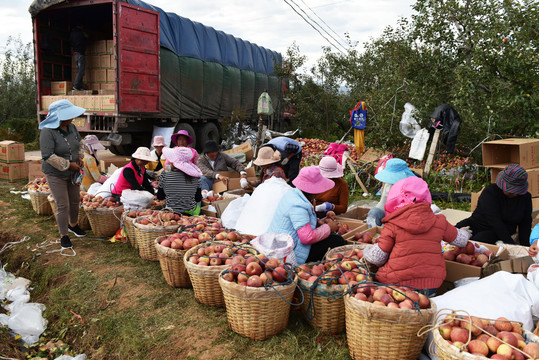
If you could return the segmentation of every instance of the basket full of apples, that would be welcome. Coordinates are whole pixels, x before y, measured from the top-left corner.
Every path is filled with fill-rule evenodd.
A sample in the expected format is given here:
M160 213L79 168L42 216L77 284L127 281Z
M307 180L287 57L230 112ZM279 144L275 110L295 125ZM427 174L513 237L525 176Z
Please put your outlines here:
M170 211L166 210L150 210L151 214L137 217L134 223L135 231L135 240L138 246L139 254L142 259L153 261L158 261L157 251L154 243L157 237L172 234L176 232L180 225L181 216Z
M198 302L209 306L222 307L226 304L219 283L219 274L224 270L231 267L244 271L247 265L247 261L251 262L260 254L251 246L246 244L234 243L228 239L221 241L207 241L201 244L191 248L185 252L184 259L185 266L188 272L193 287L195 298Z
M427 332L418 337L418 331L433 320L436 310L435 305L424 295L407 287L401 286L392 286L371 282L363 282L354 286L350 294L345 295L344 299L346 316L346 327L347 339L350 355L354 359L394 359L413 360L417 359L426 341Z
M183 258L188 249L199 244L198 240L185 233L173 233L175 234L157 237L155 240L155 246L160 266L166 282L172 287L187 288L191 287L191 283Z
M504 360L539 359L539 337L528 331L523 329L521 323L512 321L502 317L495 319L487 319L471 316L463 311L454 311L449 314L440 312L432 329L436 355L439 359L444 360L462 359L477 360L486 358Z
M112 197L104 199L100 196L93 197L89 196L85 202L83 199L83 207L93 232L97 236L113 236L121 226L121 215L123 211L123 207Z
M234 266L223 271L219 277L219 283L223 293L226 306L227 319L230 329L237 333L253 340L264 340L279 333L287 327L292 301L296 287L296 277L290 266L275 258L269 259L262 254L258 257L249 258L246 266Z
M130 243L134 248L138 249L138 243L136 242L135 229L134 223L137 217L148 215L152 215L152 209L144 209L142 210L135 210L123 211L121 219L127 235L127 237Z
M37 178L32 181L26 185L33 209L39 215L50 215L54 214L54 213L48 200L48 195L51 194L49 186L47 183L46 178Z

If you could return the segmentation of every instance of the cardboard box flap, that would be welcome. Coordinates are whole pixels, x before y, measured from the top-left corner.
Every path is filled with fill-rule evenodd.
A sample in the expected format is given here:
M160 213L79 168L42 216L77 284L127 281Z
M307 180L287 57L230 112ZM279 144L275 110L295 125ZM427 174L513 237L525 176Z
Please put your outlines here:
M244 153L246 157L246 161L250 161L253 158L254 152L250 142L248 141L247 141L231 149L225 150L223 152L228 154L233 153Z
M386 155L390 154L390 152L381 150L380 149L368 148L364 154L359 158L359 161L363 162L368 163L376 161L382 157Z
M228 205L235 199L231 198L227 199L226 199L215 201L213 204L214 208L215 206L216 212L218 217L221 217L222 214Z

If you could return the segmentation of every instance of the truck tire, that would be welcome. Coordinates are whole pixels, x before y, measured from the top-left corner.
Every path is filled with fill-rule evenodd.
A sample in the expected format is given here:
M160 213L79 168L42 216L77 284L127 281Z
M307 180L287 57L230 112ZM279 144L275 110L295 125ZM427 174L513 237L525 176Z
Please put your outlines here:
M137 146L130 144L126 144L124 145L112 145L108 148L113 154L118 155L130 157L136 150Z
M189 145L190 147L195 148L197 144L197 137L196 133L194 129L190 124L186 123L179 123L175 126L174 133L175 133L181 130L186 130L193 139L193 143ZM170 146L173 147L176 146L171 142Z
M212 122L208 122L201 127L199 134L199 144L203 147L206 142L210 140L214 140L218 145L220 141L220 135L218 127L213 123Z

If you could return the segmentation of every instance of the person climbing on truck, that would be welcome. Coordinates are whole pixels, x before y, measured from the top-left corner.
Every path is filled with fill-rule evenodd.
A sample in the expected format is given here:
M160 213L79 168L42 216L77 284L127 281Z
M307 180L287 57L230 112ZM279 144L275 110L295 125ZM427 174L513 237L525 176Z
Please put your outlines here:
M86 62L85 52L86 48L86 40L87 36L83 30L83 26L79 21L72 29L70 33L69 39L72 50L73 57L78 71L74 82L72 90L84 90L83 80L85 72Z

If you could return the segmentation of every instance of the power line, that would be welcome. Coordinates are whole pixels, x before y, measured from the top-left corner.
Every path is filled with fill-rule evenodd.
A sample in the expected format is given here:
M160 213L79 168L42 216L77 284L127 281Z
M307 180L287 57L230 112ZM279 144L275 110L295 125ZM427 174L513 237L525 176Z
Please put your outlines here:
M344 55L345 53L339 48L335 45L325 36L321 33L319 29L318 29L311 23L301 14L286 0L284 0L285 3L291 7L294 12L295 12L308 24L316 31L333 47Z
M304 0L301 0L305 5L317 18L321 20L323 24L337 36L342 42L346 44L348 42L345 40L338 34L319 16L318 15Z

